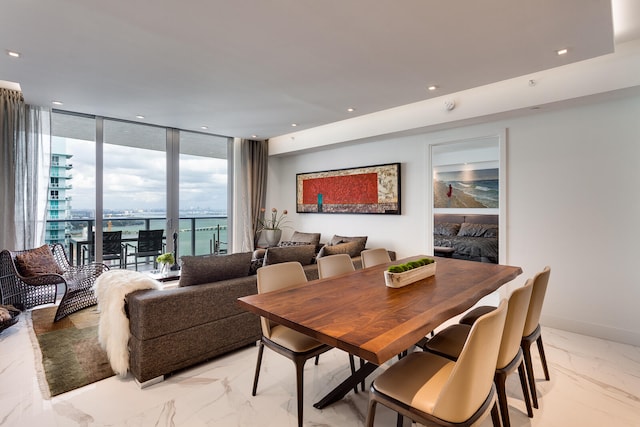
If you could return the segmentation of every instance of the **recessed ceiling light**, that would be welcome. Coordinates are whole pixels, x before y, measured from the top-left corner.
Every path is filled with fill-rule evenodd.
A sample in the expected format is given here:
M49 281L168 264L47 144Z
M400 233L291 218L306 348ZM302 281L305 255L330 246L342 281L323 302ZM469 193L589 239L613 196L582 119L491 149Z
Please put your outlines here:
M207 130L208 128L208 126L201 126L200 128L203 130Z
M146 117L142 115L136 115L136 118L139 119L143 119Z
M556 51L557 55L564 55L568 53L568 49L566 48L561 49Z
M434 85L432 85L427 88L430 91L435 91L438 87Z
M252 138L257 138L258 135L252 134L254 135L251 135Z
M8 50L6 51L9 56L16 58L20 58L21 56L20 52Z
M352 107L348 107L350 108L347 108L347 112L354 112L355 110L356 109Z
M292 127L296 127L299 125L296 123L292 123L291 125Z
M63 104L63 103L59 101L52 101L52 104L58 106L64 105Z

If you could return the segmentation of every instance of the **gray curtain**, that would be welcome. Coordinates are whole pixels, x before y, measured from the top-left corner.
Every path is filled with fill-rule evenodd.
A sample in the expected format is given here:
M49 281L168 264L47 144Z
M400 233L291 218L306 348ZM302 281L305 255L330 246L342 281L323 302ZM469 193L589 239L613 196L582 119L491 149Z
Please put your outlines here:
M0 236L0 248L20 250L39 246L44 243L46 220L47 191L51 144L50 129L50 111L41 108L29 106L25 103L21 92L0 87L0 201L1 205Z
M243 229L240 251L251 251L256 248L259 236L257 231L262 208L264 207L266 199L268 162L268 141L240 140L240 171L239 200L241 207L241 223L237 224Z

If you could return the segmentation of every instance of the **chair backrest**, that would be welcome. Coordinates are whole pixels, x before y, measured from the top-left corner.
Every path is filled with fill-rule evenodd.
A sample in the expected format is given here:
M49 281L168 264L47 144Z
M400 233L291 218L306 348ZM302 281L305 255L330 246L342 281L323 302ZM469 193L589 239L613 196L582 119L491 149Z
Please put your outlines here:
M546 266L543 270L535 275L533 279L533 288L523 333L523 337L527 336L534 332L537 327L538 327L542 308L545 296L550 275L550 267Z
M391 260L388 251L384 248L377 248L364 250L361 253L362 266L365 268L370 267L381 264L391 262Z
M121 237L122 231L107 231L103 233L103 255L120 255L122 252L122 239Z
M261 267L257 271L257 289L259 294L293 287L307 282L307 278L302 265L298 262L284 262ZM262 332L265 337L270 338L272 322L265 318L261 317Z
M161 252L163 247L163 238L164 230L160 229L161 230L139 230L138 237L137 252Z
M319 278L324 278L355 271L355 267L349 254L337 254L335 255L325 256L317 259L317 262Z
M468 419L480 408L487 398L492 387L498 354L507 312L507 301L503 299L496 309L480 317L473 325L460 355L443 387L441 392L434 405L433 415L451 422L461 422Z
M500 369L505 367L515 358L519 351L525 322L533 287L533 279L528 279L523 287L518 288L512 292L509 298L508 307L502 339L496 367Z

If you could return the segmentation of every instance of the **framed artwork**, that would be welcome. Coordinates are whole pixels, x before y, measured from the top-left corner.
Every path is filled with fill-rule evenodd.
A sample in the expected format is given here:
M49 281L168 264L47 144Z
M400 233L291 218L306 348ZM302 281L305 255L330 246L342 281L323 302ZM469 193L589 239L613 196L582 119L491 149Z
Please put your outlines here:
M459 209L482 208L499 208L499 168L481 169L470 169L466 164L464 170L435 171L433 183L434 187L433 192L434 208L455 208Z
M400 193L400 163L389 164L307 173L296 174L296 213L344 213L367 214L393 214L397 215L401 214Z

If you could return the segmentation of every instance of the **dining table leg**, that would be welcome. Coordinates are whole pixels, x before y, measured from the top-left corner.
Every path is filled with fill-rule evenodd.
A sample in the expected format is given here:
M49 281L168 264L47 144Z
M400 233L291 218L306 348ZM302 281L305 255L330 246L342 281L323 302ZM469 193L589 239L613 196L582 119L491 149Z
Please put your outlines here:
M371 362L367 362L319 401L312 406L318 409L322 409L333 403L334 403L341 399L351 390L364 380L369 375L379 366Z

